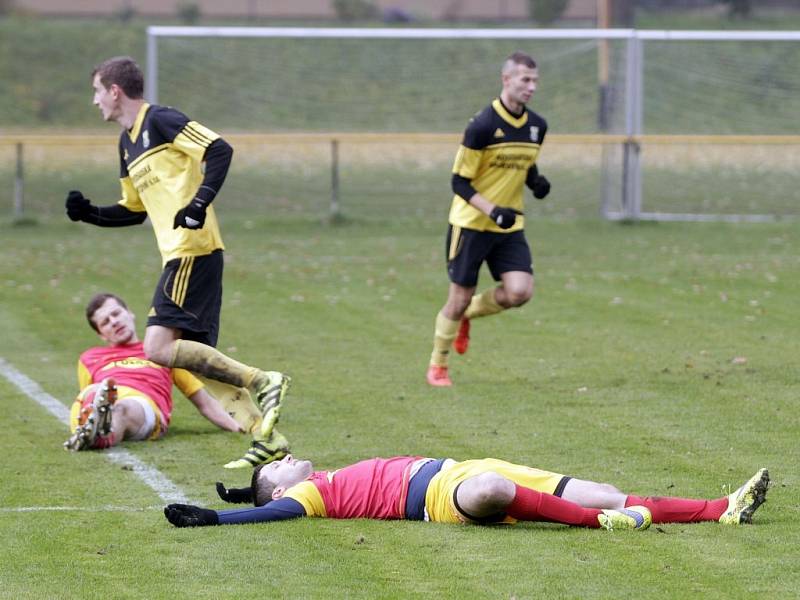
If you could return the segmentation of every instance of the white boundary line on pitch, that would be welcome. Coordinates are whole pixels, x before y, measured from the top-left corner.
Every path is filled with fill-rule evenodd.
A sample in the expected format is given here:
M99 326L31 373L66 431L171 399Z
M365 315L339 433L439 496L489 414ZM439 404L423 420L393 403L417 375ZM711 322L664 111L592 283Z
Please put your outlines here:
M189 503L188 499L179 488L157 469L145 463L128 451L118 447L113 447L102 452L111 462L131 468L134 473L166 503ZM47 393L34 381L18 370L0 356L0 374L11 383L21 390L24 394L44 408L65 425L69 426L70 411L66 406Z
M113 506L108 505L99 507L77 506L42 506L20 507L0 507L0 513L15 513L38 512L132 512L143 512L153 510L162 510L164 506L158 505L143 507L135 507Z

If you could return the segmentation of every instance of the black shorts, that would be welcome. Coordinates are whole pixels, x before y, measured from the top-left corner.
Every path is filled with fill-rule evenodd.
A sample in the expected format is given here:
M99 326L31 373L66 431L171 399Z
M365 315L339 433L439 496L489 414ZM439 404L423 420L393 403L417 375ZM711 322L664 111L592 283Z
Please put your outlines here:
M473 287L477 285L481 265L485 261L495 281L499 281L503 273L514 271L533 273L532 260L530 249L522 230L508 233L485 232L449 225L446 242L446 252L448 276L452 282L465 287Z
M147 325L158 325L181 330L183 339L196 341L212 346L216 346L218 335L222 294L223 250L216 250L209 255L186 257L171 260L166 263L153 297Z

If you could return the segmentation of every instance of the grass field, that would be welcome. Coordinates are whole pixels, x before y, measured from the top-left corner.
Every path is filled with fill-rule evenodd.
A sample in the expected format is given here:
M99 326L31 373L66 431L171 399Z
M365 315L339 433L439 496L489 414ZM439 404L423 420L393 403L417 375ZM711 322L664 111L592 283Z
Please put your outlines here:
M474 323L471 351L452 360L453 389L432 389L424 383L435 314L445 299L444 232L453 146L413 150L414 161L367 146L341 146L343 224L323 225L331 192L328 147L296 150L297 161L276 150L241 148L218 204L227 249L220 349L245 362L290 373L295 380L279 424L298 455L327 470L367 457L412 453L461 459L494 456L614 484L631 493L714 498L738 486L762 465L770 468L774 484L752 527L662 525L643 533L592 531L542 524L487 528L396 522L301 520L279 524L180 530L168 525L160 510L176 493L196 504L220 507L212 484L247 485L250 473L226 471L220 466L245 451L248 439L216 430L178 396L169 435L157 443L123 443L124 454L89 452L72 455L60 448L68 428L34 400L53 399L66 409L76 392L75 365L79 352L98 342L82 316L85 303L95 291L114 291L127 299L143 325L160 265L150 225L114 231L71 223L62 215L65 190L79 188L101 205L118 198L113 148L26 148L26 211L34 224L11 224L14 148L0 145L0 329L6 342L0 351L0 401L5 427L0 444L0 598L515 598L796 598L799 585L800 501L798 466L797 300L800 290L800 254L796 221L761 224L612 224L598 220L598 156L585 147L552 146L541 157L555 189L546 203L528 202L526 228L535 259L537 292L524 308ZM126 52L143 58L145 25L13 17L0 20L0 100L0 126L6 130L81 127L113 134L89 104L87 71L100 57ZM797 213L796 154L790 149L662 149L644 154L646 210ZM541 97L554 121L592 129L592 111L569 123L571 86L568 72ZM741 109L743 128L758 126L763 106L740 87L739 96L714 99ZM700 23L644 12L641 27L717 28L713 19ZM459 132L468 112L452 109L451 121L431 122L423 130ZM761 133L787 133L773 124L797 118L787 102ZM741 28L790 28L796 21L761 17ZM318 125L318 116L275 112L281 123ZM687 104L666 92L661 122ZM418 100L418 90L400 85L396 99L401 107ZM790 57L783 56L772 72L793 82ZM486 78L473 91L483 104L496 86ZM278 91L303 84L291 73L272 83ZM595 65L590 59L571 74L593 78ZM30 379L43 390L25 392L14 383ZM233 130L242 114L238 107L224 115ZM210 92L201 111L220 111ZM240 105L265 111L245 95ZM411 128L405 114L391 126ZM594 110L593 96L576 97ZM147 472L166 478L146 484Z
M454 389L433 391L423 381L434 317L445 295L440 222L409 227L382 222L325 227L310 219L254 217L220 207L228 250L220 348L245 361L290 372L296 379L280 423L298 453L329 469L367 456L416 453L463 458L493 455L606 482L636 493L717 497L764 465L770 467L775 484L753 527L727 528L716 524L659 526L644 534L586 531L546 525L490 529L405 523L311 521L200 530L173 530L159 512L164 502L124 465L108 462L100 451L70 456L59 447L67 428L2 377L0 382L6 430L0 445L4 485L0 494L2 597L219 597L257 594L268 597L447 598L620 597L793 597L800 581L794 552L800 540L797 460L796 303L800 266L795 225L672 224L627 226L580 220L534 219L528 228L537 266L538 297L521 310L475 324L471 352L453 360ZM1 226L4 246L0 277L0 321L7 343L0 356L66 405L75 392L74 363L79 352L96 341L81 315L87 296L104 288L123 294L143 320L160 264L148 226L115 232L74 224L55 216L30 227ZM178 398L171 431L161 442L124 444L137 458L164 474L193 502L218 507L212 484L245 485L248 474L227 472L220 466L243 451L246 440L214 429Z

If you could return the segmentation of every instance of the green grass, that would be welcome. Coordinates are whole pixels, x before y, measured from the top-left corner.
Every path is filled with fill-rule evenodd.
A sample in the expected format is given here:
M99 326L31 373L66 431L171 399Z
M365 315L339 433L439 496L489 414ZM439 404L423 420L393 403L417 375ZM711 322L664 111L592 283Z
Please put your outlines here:
M530 305L474 324L471 352L452 361L453 389L433 391L424 382L434 318L446 294L443 239L453 147L429 152L425 161L393 162L378 150L364 163L342 149L342 226L326 226L330 176L325 156L288 163L237 149L237 160L218 203L227 256L220 349L243 361L292 373L295 381L279 425L298 453L329 469L369 456L414 453L461 458L495 456L614 484L632 493L716 498L724 485L737 486L762 465L769 466L775 483L752 528L726 528L713 524L660 526L642 534L607 533L540 524L495 528L359 521L315 521L192 530L174 530L160 514L162 501L128 469L111 463L99 451L70 455L60 448L67 429L0 376L0 399L6 428L0 445L0 596L17 598L188 597L508 598L565 597L587 598L794 597L800 582L795 556L800 539L797 458L796 303L800 270L796 224L613 224L597 221L598 168L542 157L555 192L544 204L528 202L528 236L534 254L537 290ZM113 148L97 156L74 149L55 155L26 153L26 212L36 223L12 226L10 192L0 202L0 327L6 341L0 355L67 406L74 395L76 356L97 341L82 315L91 293L108 289L125 296L143 324L160 265L149 226L114 231L70 223L63 216L64 192L77 187L101 205L118 197ZM88 69L102 57L125 52L143 58L143 26L78 20L36 20L13 17L0 23L0 105L0 127L114 129L101 124L89 102ZM708 162L645 163L645 210L789 213L795 203L791 156L750 165L736 155L705 154ZM124 443L126 449L170 478L193 502L219 507L212 484L245 485L249 477L220 468L247 448L247 439L215 430L183 398L177 398L171 430L159 443ZM553 131L591 130L594 98L583 94L596 68L589 58L556 75L541 96ZM234 108L220 113L218 93L200 96L197 116L218 129L257 109L264 127L320 127L324 115L281 108L273 97L243 90ZM460 131L467 112L450 110L446 119L432 121L418 89L387 73L373 73L402 106L419 106L424 131ZM469 92L480 106L497 90L485 73L496 59L469 54L476 75ZM311 95L294 98L318 107L326 60L342 56L323 52L311 77ZM269 71L274 89L297 90L309 72ZM753 124L765 105L739 95L742 121ZM3 150L0 189L13 188L13 154ZM358 106L373 124L375 88L350 85L370 101ZM397 111L385 127L415 129L414 116ZM473 102L465 91L445 90L446 101ZM687 106L664 94L666 116ZM690 114L694 127L706 126L702 116ZM787 19L757 27L787 28ZM482 55L507 50L476 46ZM787 74L776 63L772 72L778 80ZM575 106L592 106L575 118Z
M738 485L762 464L769 466L776 484L752 528L725 528L714 524L661 526L643 534L613 534L534 524L506 530L407 523L309 521L188 531L172 529L161 516L159 498L130 472L104 460L101 453L67 454L59 446L67 430L5 380L0 380L7 429L3 439L0 526L4 595L22 597L195 597L256 594L268 596L376 598L437 597L651 597L793 595L800 581L793 557L800 538L796 461L796 303L800 265L793 225L672 224L625 226L582 220L537 219L528 226L537 272L537 297L523 309L475 323L471 352L453 359L454 389L433 391L423 381L435 316L446 291L440 223L410 227L378 221L325 228L312 219L244 215L221 210L228 249L220 348L241 360L291 373L296 378L280 424L297 453L328 469L368 456L414 453L461 458L495 456L613 483L633 493L716 497L724 484ZM78 353L97 340L82 318L83 305L91 292L107 288L127 297L142 323L160 266L148 226L113 232L45 216L35 227L2 226L5 254L0 269L0 325L8 342L1 355L67 405L75 391L74 366ZM248 474L227 472L220 466L244 450L246 439L214 430L182 399L177 399L172 429L160 443L125 443L127 449L171 478L193 501L216 507L213 481L244 486ZM18 507L60 507L86 510L7 512Z

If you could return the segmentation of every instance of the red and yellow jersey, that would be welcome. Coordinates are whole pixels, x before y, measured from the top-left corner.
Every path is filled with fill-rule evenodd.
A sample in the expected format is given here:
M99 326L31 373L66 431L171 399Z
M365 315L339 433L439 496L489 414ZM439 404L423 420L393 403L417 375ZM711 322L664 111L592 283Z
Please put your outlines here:
M178 257L207 255L218 249L224 249L213 205L208 206L204 227L200 229L173 228L174 214L192 200L203 180L202 163L207 148L219 135L174 109L145 103L141 108L131 130L121 132L119 144L122 197L119 204L134 212L147 212L156 236L163 263Z
M288 489L283 497L294 499L302 505L308 516L324 517L341 519L360 518L387 519L403 519L405 515L405 506L412 466L421 457L393 457L368 459L334 471L316 471L306 480Z
M142 395L152 400L161 412L165 422L165 426L169 424L172 408L172 388L173 382L187 398L203 388L203 384L189 372L182 369L171 369L146 360L142 341L127 345L93 347L81 354L78 363L78 382L81 390L93 383L99 383L108 377L113 377L119 390L119 398L132 395Z
M509 112L499 99L495 99L491 104L476 115L467 126L451 172L468 179L475 190L495 205L524 211L523 193L528 172L536 163L547 129L547 122L536 113L526 108L521 115L516 116ZM467 199L455 194L452 201L448 220L452 225L480 231L508 233L524 228L524 217L518 217L514 226L509 229L502 229L485 214L470 204Z

